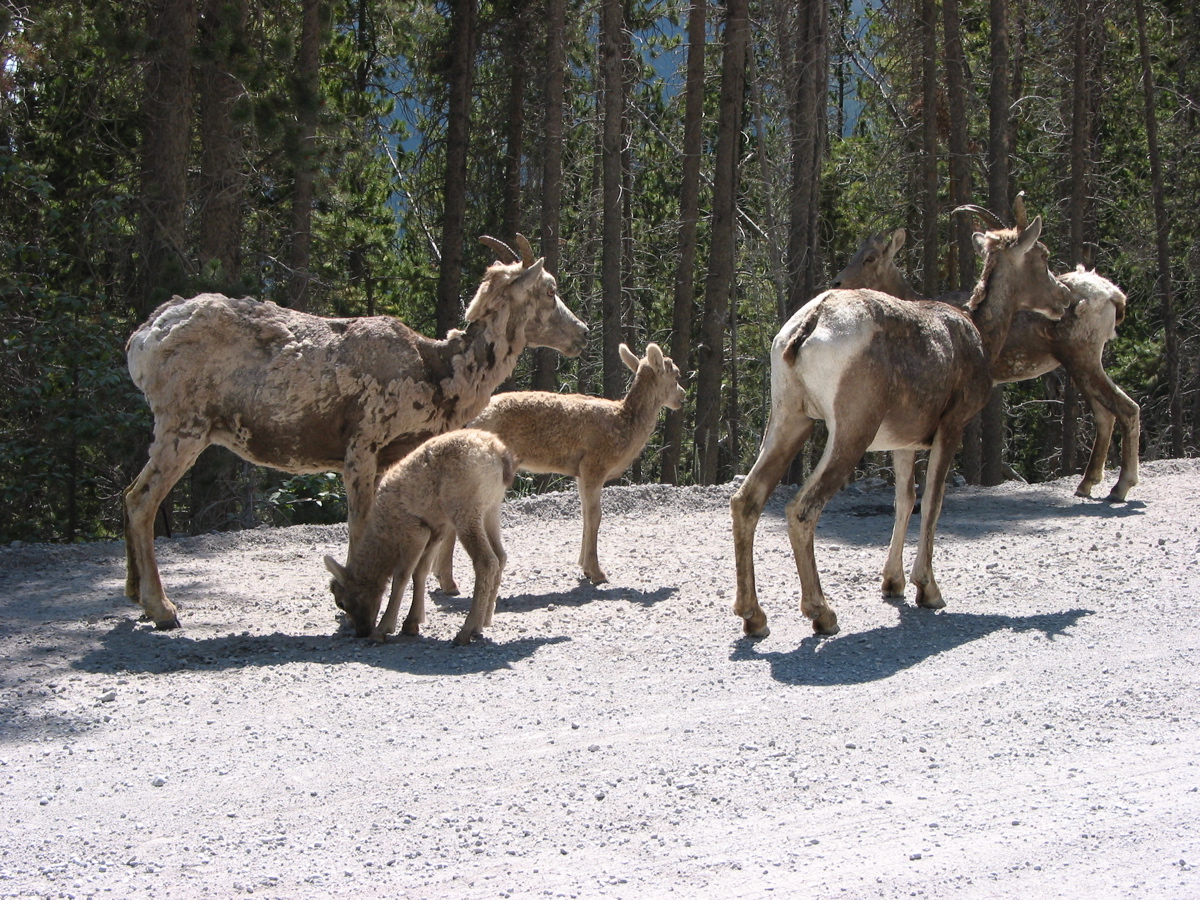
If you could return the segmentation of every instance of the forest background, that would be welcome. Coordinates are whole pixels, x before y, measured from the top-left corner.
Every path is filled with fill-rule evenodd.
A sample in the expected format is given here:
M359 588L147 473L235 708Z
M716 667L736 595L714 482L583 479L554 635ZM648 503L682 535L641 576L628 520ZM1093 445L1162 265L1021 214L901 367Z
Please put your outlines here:
M121 492L145 462L152 418L123 365L126 338L163 299L210 290L249 295L328 316L391 314L430 336L455 327L491 255L475 238L526 233L558 278L564 301L594 328L588 349L577 361L531 350L508 385L621 396L627 377L616 347L658 341L688 374L689 404L661 427L628 478L684 484L723 482L753 464L768 409L770 341L783 320L826 285L869 231L909 230L901 261L915 287L929 296L974 283L969 220L950 210L971 201L1012 222L1017 191L1042 216L1056 271L1093 266L1128 292L1128 314L1106 351L1107 371L1141 406L1143 458L1195 455L1200 414L1197 274L1200 269L1200 7L1191 0L853 0L582 0L134 0L3 0L0 24L0 542L89 540L121 534ZM1090 416L1062 371L1001 389L966 437L958 467L969 481L1036 480L1079 471L1090 446ZM253 467L211 447L165 505L162 527L182 532L340 519L345 510L337 475L292 477ZM822 445L819 433L791 474L810 469ZM886 476L887 455L869 453L861 470ZM561 485L544 478L521 482L526 491Z

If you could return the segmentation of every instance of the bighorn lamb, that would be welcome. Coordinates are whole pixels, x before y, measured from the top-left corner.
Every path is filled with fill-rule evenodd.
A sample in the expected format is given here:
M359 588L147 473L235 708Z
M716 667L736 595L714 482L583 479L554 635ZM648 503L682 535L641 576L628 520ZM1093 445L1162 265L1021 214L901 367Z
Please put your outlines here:
M601 490L605 482L621 475L643 449L656 424L660 408L680 409L685 399L678 366L652 342L640 361L624 343L619 348L622 360L635 374L626 396L619 401L574 394L539 392L514 392L497 395L469 426L495 432L518 457L521 470L537 473L551 473L576 477L582 510L583 533L579 564L592 584L602 584L608 580L598 561L597 540L601 514ZM434 566L443 591L457 593L452 570L453 541L447 542Z
M1138 404L1113 382L1103 368L1103 346L1116 335L1116 326L1125 316L1126 296L1115 284L1082 267L1058 277L1070 290L1070 302L1064 318L1054 322L1034 312L1018 311L992 373L994 384L1016 382L1039 377L1062 365L1087 400L1093 412L1096 433L1089 461L1075 494L1089 498L1094 487L1102 480L1115 422L1120 422L1122 459L1119 476L1106 499L1115 502L1124 501L1129 490L1138 482L1140 415ZM867 237L833 283L834 288L878 290L906 300L922 300L901 273L894 260L905 240L906 233L901 227L886 238L878 234ZM964 292L953 292L937 299L957 304ZM1022 227L1024 215L1018 215L1018 227Z
M381 472L429 437L464 425L481 410L496 387L511 374L525 346L550 346L570 356L581 352L588 329L558 299L556 281L533 256L527 241L518 235L521 259L501 241L483 238L503 258L489 267L465 315L467 327L440 340L425 338L392 317L327 319L279 307L273 303L205 294L186 300L177 297L160 307L129 339L126 356L133 381L144 393L155 418L154 439L146 466L125 493L127 568L126 594L137 599L158 629L178 627L177 609L164 594L154 554L152 521L163 498L206 446L219 443L252 462L296 473L341 470L346 484L350 547L358 541Z
M358 635L383 641L395 628L405 584L412 579L414 597L401 631L415 636L425 619L425 585L436 546L457 532L475 567L475 586L469 614L453 643L466 644L492 622L501 574L507 559L500 538L500 509L506 489L511 486L516 470L516 458L496 435L473 429L463 429L431 438L387 471L383 476L358 542L350 546L345 568L328 555L323 561L333 576L331 587L337 605L347 613ZM390 600L379 625L375 624L385 584L392 577Z
M882 582L884 596L904 596L903 544L915 498L913 474L916 449L931 448L918 549L910 580L917 586L917 605L933 609L945 606L932 571L932 546L949 467L967 421L985 405L992 386L991 372L1018 304L1060 317L1067 306L1066 290L1048 271L1046 249L1039 242L1041 217L1026 228L974 234L975 244L985 263L967 312L933 301L908 302L871 290L829 290L806 304L779 331L772 344L771 409L758 460L731 500L737 581L735 609L748 635L764 636L770 633L756 594L753 556L755 531L765 500L808 437L817 418L827 422L828 436L823 457L785 512L802 589L801 609L821 635L838 632L837 618L823 594L814 557L814 532L824 504L841 488L866 450L893 450L896 477L895 522Z

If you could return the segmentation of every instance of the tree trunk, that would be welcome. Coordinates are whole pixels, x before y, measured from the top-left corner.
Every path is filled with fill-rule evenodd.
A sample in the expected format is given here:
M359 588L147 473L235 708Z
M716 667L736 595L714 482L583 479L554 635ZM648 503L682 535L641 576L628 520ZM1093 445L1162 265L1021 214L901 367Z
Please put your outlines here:
M1155 103L1155 90L1147 32L1144 0L1135 0L1143 89L1145 123L1149 158L1151 167L1152 195L1156 228L1156 242L1161 316L1164 324L1164 356L1169 402L1172 456L1178 458L1184 457L1184 427L1180 386L1180 367L1176 317L1170 260L1170 224L1165 207L1165 199Z
M967 125L966 74L957 0L943 0L946 79L947 83L950 196L952 208L970 203L972 194L972 162ZM959 213L951 218L951 239L954 246L951 286L969 291L975 284L975 257L971 239L972 223L968 216Z
M623 3L619 0L600 0L600 43L602 83L602 236L601 261L603 395L613 400L624 394L624 366L620 358L619 346L623 339L622 306L623 205L622 198L623 105L624 91L623 82L622 31L624 26Z
M711 244L706 282L701 344L697 352L698 380L696 392L696 451L700 460L700 483L713 485L718 479L719 424L726 325L734 276L736 236L737 171L744 103L746 58L749 41L748 0L727 0L723 44L721 92L713 189Z
M477 0L452 0L450 7L450 23L447 76L448 103L446 143L446 165L436 317L436 333L443 338L449 330L458 326L463 311L461 286L464 257L470 112L474 81L477 16Z
M803 0L796 9L794 28L790 29L792 40L786 56L790 62L792 98L792 185L788 253L789 297L787 316L791 314L813 296L820 281L819 262L819 220L820 174L825 149L827 112L829 5L821 0Z
M301 32L294 79L293 96L297 116L296 141L293 153L294 173L291 238L289 261L291 272L288 294L288 305L297 310L308 310L312 304L311 281L312 210L314 198L317 155L317 129L320 101L320 0L303 0L301 7Z
M925 296L932 297L938 295L938 165L937 114L938 93L937 72L937 29L936 0L921 0L922 76L922 150L920 164L921 189L920 194L922 241L922 283Z
M1010 93L1012 81L1008 21L1008 0L990 0L991 39L990 48L992 70L989 88L988 201L988 208L1006 222L1011 221L1011 208L1009 200L1009 160L1011 152L1011 100ZM998 485L1004 480L1003 468L1005 421L1004 387L993 387L991 398L981 414L981 484Z
M235 290L241 274L241 245L245 175L242 129L234 122L233 109L243 92L240 80L235 73L245 53L246 6L244 0L205 0L204 13L200 23L200 41L203 59L200 69L200 111L202 143L199 258L202 267L216 267L216 281L227 293Z
M141 158L141 179L142 209L140 227L141 272L140 315L145 319L162 300L181 288L185 271L187 177L193 88L191 59L197 26L196 0L155 0L147 13L148 48L144 76L144 125Z
M699 210L704 90L707 0L692 0L687 24L688 49L685 97L683 152L680 194L680 224L678 254L673 297L673 325L670 354L682 372L688 373L695 302L695 284L696 240ZM678 485L686 408L676 411L668 410L664 431L661 478L663 483Z
M525 22L524 7L520 6L513 13L512 27L507 28L510 78L508 107L505 124L506 128L503 240L512 240L513 235L522 230L522 162L524 154L524 97L528 75L528 30Z
M544 138L541 213L541 251L545 258L547 271L558 277L560 269L560 241L562 194L563 123L565 70L565 0L549 0L547 11L547 63L545 109L543 134ZM535 352L532 386L534 390L555 390L558 354L550 348L538 348Z

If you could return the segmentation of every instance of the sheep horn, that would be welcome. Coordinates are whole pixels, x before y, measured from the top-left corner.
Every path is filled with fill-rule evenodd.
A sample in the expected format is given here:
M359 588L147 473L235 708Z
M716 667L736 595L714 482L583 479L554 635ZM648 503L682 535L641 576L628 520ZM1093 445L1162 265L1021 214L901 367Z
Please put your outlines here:
M498 254L501 262L506 264L510 264L516 262L518 257L515 251L508 245L502 241L489 235L483 235L479 238L480 242L492 249Z
M1017 230L1024 231L1028 226L1028 217L1025 202L1025 191L1021 190L1017 195L1014 202L1014 210Z
M969 212L998 229L1002 229L1008 227L995 214L984 208L974 204L960 205L952 211L953 213L964 212Z
M535 260L532 248L527 238L519 232L515 235L517 247L520 251L523 265L526 269L532 266Z

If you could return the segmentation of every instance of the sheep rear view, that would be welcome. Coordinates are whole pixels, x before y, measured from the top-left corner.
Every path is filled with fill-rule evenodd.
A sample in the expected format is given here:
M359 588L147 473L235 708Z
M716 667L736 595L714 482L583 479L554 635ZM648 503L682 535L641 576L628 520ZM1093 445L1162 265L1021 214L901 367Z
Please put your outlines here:
M360 540L350 546L345 567L326 555L324 563L333 576L330 588L338 605L346 612L358 636L382 641L395 630L400 602L407 582L413 581L413 600L401 631L415 636L425 619L425 584L436 547L457 532L475 567L475 588L468 616L453 643L466 644L492 622L505 556L500 534L500 510L505 492L512 483L518 465L513 454L494 433L465 428L430 439L388 470L382 479ZM377 626L376 619L389 575L392 581L389 603Z
M619 347L622 360L635 374L627 394L622 400L545 392L514 392L497 395L469 426L497 433L518 458L521 470L535 473L564 475L576 478L582 509L583 533L579 565L594 584L606 583L607 577L598 560L597 542L601 511L601 489L606 482L621 475L644 448L656 425L661 408L680 409L686 397L678 367L652 342L640 361L624 343ZM440 552L435 569L443 591L457 593L452 570L452 541Z

